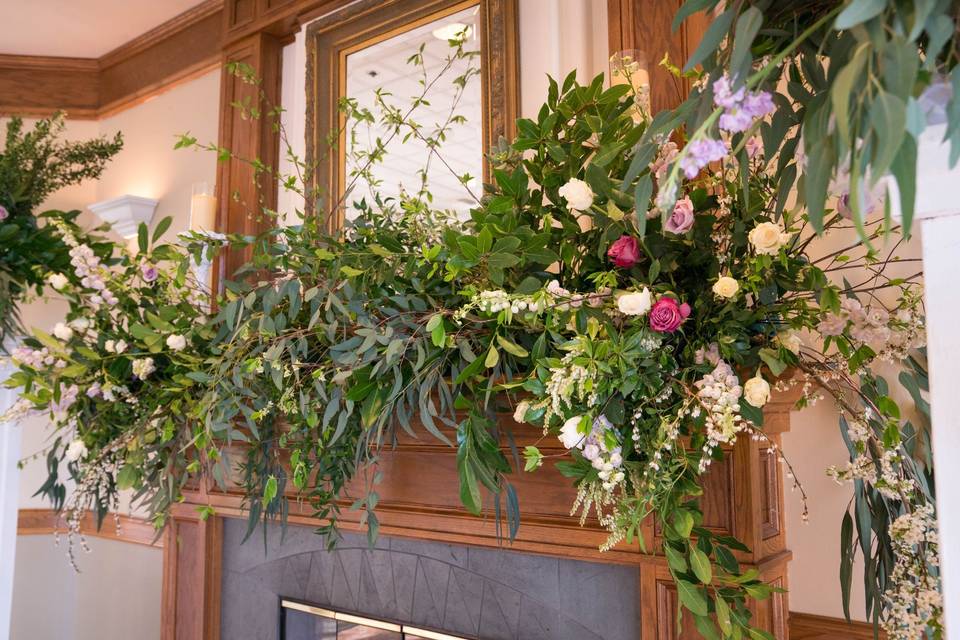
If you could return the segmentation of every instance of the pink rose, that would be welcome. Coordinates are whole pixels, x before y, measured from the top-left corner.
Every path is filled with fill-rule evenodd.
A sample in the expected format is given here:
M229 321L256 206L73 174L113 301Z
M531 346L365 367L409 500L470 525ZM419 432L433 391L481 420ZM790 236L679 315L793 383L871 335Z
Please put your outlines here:
M671 215L667 220L664 227L666 231L676 234L682 234L686 232L693 226L694 220L694 210L692 202L688 197L684 197L676 202L674 209Z
M624 235L615 241L608 249L607 255L617 267L622 267L627 268L631 267L639 261L640 254L639 245L636 239L632 236Z
M0 205L0 221L6 220L9 216L9 213L7 209L2 205Z
M664 333L673 333L691 313L690 306L686 303L681 304L671 297L663 296L654 305L649 313L649 321L651 330Z

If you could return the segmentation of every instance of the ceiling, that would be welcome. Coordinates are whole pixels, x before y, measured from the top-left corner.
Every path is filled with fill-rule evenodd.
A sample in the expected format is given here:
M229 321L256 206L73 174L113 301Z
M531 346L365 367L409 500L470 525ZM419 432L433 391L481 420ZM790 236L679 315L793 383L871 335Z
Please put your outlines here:
M416 67L406 61L424 44L423 57L429 79L433 79L443 68L452 50L448 42L432 35L435 29L453 23L472 26L472 32L465 46L466 51L480 49L476 34L476 6L411 30L349 55L347 59L347 95L358 100L359 104L374 111L374 93L378 87L391 94L387 101L404 110L408 109L412 98L422 93L421 76ZM476 178L471 187L475 194L481 194L480 182L482 175L482 96L479 76L473 76L454 112L467 118L465 123L452 125L439 152L449 168L436 158L431 159L428 171L430 190L434 196L433 208L465 213L474 202L467 191L450 169L461 175L468 173ZM402 185L406 191L416 193L420 184L419 170L427 164L430 153L426 145L415 138L404 141L402 135L392 137L387 127L362 128L359 142L362 148L370 148L377 138L393 140L386 146L386 160L372 169L375 178L383 181L379 190L383 196L397 196ZM458 60L431 88L427 96L429 104L418 108L412 115L427 135L446 119L457 91L453 80L468 68L467 60ZM359 188L356 195L365 195L366 189Z
M204 0L0 0L0 54L56 56L96 58L139 36L202 2Z

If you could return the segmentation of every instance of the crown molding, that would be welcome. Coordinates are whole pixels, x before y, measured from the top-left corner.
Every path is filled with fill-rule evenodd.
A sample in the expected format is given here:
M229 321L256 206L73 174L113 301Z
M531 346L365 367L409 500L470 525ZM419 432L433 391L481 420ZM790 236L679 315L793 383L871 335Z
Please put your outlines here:
M223 0L205 1L98 58L35 56L0 54L0 115L47 116L62 110L72 119L100 119L137 105L183 82L193 79L218 67L221 56Z
M86 58L45 56L32 56L8 54L0 54L0 69L29 69L50 70L98 73L100 68L98 59Z
M99 67L103 69L114 66L167 40L173 36L222 11L224 0L207 0L182 13L103 55L97 60Z

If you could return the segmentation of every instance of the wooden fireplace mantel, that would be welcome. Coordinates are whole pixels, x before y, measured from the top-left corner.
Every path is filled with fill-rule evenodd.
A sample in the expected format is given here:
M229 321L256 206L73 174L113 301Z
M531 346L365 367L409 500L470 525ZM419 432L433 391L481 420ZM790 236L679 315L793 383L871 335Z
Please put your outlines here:
M622 544L605 554L597 551L607 534L589 519L584 527L569 512L575 493L569 481L550 467L514 477L523 521L516 540L508 545L498 538L492 509L479 518L469 514L460 506L455 451L425 436L421 441L408 439L380 457L384 480L378 487L381 499L377 508L381 534L489 547L635 566L639 572L642 640L676 640L700 637L686 618L679 633L676 624L676 594L663 556L642 554L637 545ZM162 632L163 640L219 640L222 537L224 518L244 518L241 493L198 490L175 508L165 533ZM736 536L753 550L739 557L742 565L756 567L766 581L778 587L787 587L786 565L791 555L786 548L780 463L768 443L743 437L707 477L703 505L706 526ZM222 61L238 60L250 64L264 80L260 88L273 103L279 103L282 48L307 21L332 8L348 4L348 0L223 0ZM607 0L609 51L644 48L654 64L667 51L672 62L686 60L704 30L706 21L689 20L674 33L670 22L684 0ZM232 104L251 90L226 70L222 76L220 144L247 157L276 158L278 146L277 132L235 117ZM245 208L231 202L271 204L276 196L274 185L254 181L249 169L238 163L223 163L217 180L220 194L239 194L239 198L222 197L217 229L227 232L255 233L262 222L249 218ZM787 638L787 594L781 592L754 606L754 622L780 639ZM658 66L651 68L654 109L673 106L686 97L688 87ZM788 428L793 398L779 396L765 408L765 430L774 444ZM288 517L292 524L317 525L308 509L300 509ZM359 514L345 509L340 525L345 529L360 530ZM244 258L232 254L217 267L218 280ZM514 430L520 446L539 438L539 433L523 428ZM197 506L214 506L217 515L201 519ZM644 531L645 539L652 542L657 533L649 522ZM540 444L545 453L560 453L559 442L552 450Z
M382 453L379 467L385 478L377 488L381 498L377 509L381 535L490 547L584 560L637 566L639 573L642 640L662 640L700 637L685 617L683 631L676 634L676 595L665 559L660 554L642 554L638 544L622 543L606 553L598 550L607 535L592 518L581 528L578 515L569 514L576 493L569 480L547 464L537 472L511 476L518 493L522 517L517 540L505 543L497 534L492 505L479 517L468 514L460 504L455 449L435 440L423 430L423 439L404 438L395 449ZM706 477L702 506L705 526L741 539L752 551L737 554L745 567L756 567L767 582L786 589L788 553L784 528L783 491L779 458L768 443L743 437L720 463L715 463ZM224 518L245 518L242 493L197 490L175 509L165 537L164 638L219 640L219 604L221 543ZM756 624L780 639L787 638L787 593L776 593L768 600L753 605ZM765 432L774 444L789 427L789 413L796 398L791 394L777 396L765 409ZM308 507L291 504L290 524L317 525ZM518 447L540 439L539 429L512 424ZM340 523L344 530L362 530L358 512L349 510L347 501ZM657 549L657 532L650 521L643 528L649 549ZM545 454L563 453L562 447L550 437L539 445ZM217 514L203 521L198 515L197 506L213 506Z

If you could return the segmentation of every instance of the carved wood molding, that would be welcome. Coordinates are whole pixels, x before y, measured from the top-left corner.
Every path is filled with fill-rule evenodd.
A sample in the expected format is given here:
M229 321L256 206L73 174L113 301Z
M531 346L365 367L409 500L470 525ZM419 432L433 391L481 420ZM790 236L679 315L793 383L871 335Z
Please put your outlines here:
M220 63L223 0L207 0L202 3L98 58L76 58L33 56L0 55L0 115L46 116L63 109L71 119L100 119L136 105L178 84L197 77L217 67Z
M843 619L790 611L789 618L790 640L874 640L873 625L865 622L848 622ZM881 632L879 637L883 639L887 637L885 633Z
M84 536L93 537L160 548L164 546L163 540L150 522L139 518L119 514L116 520L113 514L109 514L104 521L101 530L97 529L95 515L87 512L81 522L81 532ZM57 532L64 533L67 529L64 515L51 509L19 509L17 535L49 535Z

